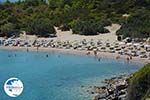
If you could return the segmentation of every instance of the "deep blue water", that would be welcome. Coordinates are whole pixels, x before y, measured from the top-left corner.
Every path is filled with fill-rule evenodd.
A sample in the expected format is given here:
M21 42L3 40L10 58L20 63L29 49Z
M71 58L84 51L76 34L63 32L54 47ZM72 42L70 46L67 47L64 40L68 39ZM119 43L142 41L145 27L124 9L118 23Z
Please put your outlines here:
M88 86L92 84L92 85L96 85L100 84L100 80L103 80L104 78L108 78L112 76L121 74L134 72L138 70L142 65L143 64L128 63L124 61L120 60L119 61L111 59L103 59L99 62L96 58L92 57L75 55L67 54L54 53L32 52L27 53L27 52L20 51L16 51L0 50L0 100L91 100L81 89L81 85ZM24 91L19 97L15 98L8 97L5 93L3 89L3 86L6 80L11 77L16 77L20 79L23 83L24 85ZM48 58L47 59L46 54L50 54Z

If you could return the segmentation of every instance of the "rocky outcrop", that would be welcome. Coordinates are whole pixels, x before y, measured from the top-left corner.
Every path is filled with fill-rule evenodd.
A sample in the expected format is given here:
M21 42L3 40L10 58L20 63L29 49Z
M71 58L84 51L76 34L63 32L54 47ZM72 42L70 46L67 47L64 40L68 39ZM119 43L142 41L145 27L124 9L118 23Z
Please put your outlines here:
M105 79L102 83L106 84L105 85L100 87L99 86L95 86L91 87L92 88L87 91L87 92L91 94L94 94L94 98L93 96L92 100L125 100L127 97L127 89L128 85L127 80L129 77L128 75L121 75L123 76L115 77L114 77L110 79Z
M87 90L88 93L93 95L95 96L91 99L94 100L150 100L150 64L147 64L140 70L134 74L132 75L123 75L118 77L114 77L110 79L106 79L101 83L105 83L104 84L103 86L90 86L89 90Z

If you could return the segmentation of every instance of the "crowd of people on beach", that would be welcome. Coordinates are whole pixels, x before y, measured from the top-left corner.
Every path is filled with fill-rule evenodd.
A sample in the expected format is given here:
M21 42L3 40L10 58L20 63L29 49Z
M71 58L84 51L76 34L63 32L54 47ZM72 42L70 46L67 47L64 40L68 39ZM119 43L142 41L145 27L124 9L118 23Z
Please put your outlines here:
M120 55L127 55L127 60L132 60L133 57L137 57L141 58L150 59L150 45L147 44L142 42L138 43L130 42L132 43L120 42L115 42L111 43L108 41L109 42L104 42L100 40L89 40L83 39L83 40L65 41L56 40L50 39L52 40L48 40L42 39L44 40L38 40L38 39L33 41L29 40L18 39L14 39L8 38L10 39L2 39L4 38L0 39L0 46L17 47L25 47L27 48L27 52L29 52L29 47L36 47L38 52L39 48L51 48L64 49L79 50L83 50L87 52L87 53L85 54L90 55L92 51L94 55L97 56L99 52L102 52L115 53L119 55L115 58L118 59L120 58ZM101 59L100 57L99 60Z

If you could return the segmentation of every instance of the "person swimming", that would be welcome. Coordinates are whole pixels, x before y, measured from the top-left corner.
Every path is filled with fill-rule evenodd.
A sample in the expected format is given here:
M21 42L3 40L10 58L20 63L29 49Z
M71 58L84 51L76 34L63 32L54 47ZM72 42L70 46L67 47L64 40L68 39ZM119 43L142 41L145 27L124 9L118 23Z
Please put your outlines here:
M9 57L11 57L10 53L8 56Z
M98 61L101 61L102 58L100 57L99 56Z
M48 54L45 56L48 57Z

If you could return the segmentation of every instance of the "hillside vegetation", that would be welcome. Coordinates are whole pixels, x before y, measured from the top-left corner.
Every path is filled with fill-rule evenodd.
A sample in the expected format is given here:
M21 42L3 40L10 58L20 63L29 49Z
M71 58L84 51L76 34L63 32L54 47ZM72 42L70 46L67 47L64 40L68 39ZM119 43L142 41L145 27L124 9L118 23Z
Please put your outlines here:
M150 64L148 64L143 67L143 68L133 75L134 76L130 79L129 94L129 98L127 99L132 100L146 100L148 97L150 100Z
M47 0L50 2L46 2L46 0L23 0L25 1L18 0L18 2L12 3L7 0L7 2L3 3L0 4L0 36L6 36L8 37L18 33L20 31L26 31L31 34L35 34L39 36L48 36L48 34L55 34L54 26L66 26L62 28L69 28L73 29L73 33L75 34L88 35L96 35L100 33L105 33L109 32L108 30L103 27L107 26L112 24L110 23L118 23L122 25L121 29L116 33L119 35L123 35L125 39L125 37L132 37L137 38L135 37L142 38L149 37L150 33L150 0ZM33 24L32 22L36 22L35 24L38 24L33 27ZM48 23L46 23L40 22L41 21L43 21ZM122 16L125 14L129 16ZM40 19L38 23L37 21L38 19ZM47 26L51 28L44 27ZM36 30L38 28L41 30ZM61 29L64 30L66 29ZM47 30L49 31L44 31Z

